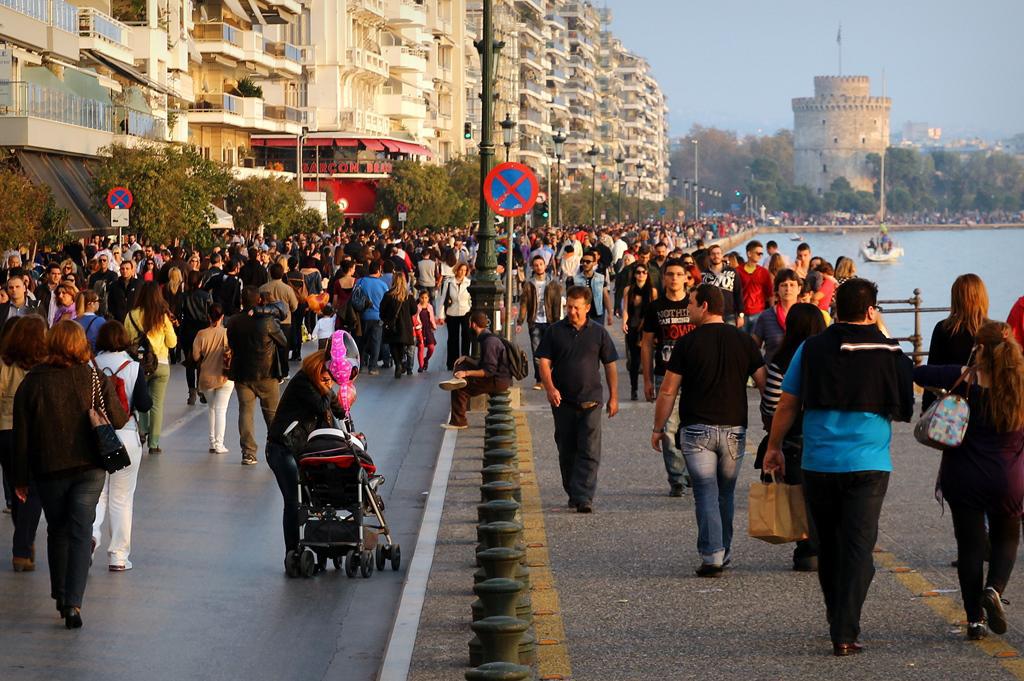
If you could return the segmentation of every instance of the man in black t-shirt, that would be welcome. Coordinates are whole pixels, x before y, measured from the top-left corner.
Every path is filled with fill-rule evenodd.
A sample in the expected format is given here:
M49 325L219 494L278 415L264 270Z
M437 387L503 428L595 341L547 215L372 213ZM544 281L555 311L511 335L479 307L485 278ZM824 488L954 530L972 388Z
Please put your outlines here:
M676 343L696 327L690 322L686 291L693 284L691 275L680 259L671 259L664 262L663 273L664 294L650 304L644 318L641 346L641 365L644 377L645 398L652 402L665 374L666 367ZM667 421L661 447L670 486L670 496L680 497L689 481L682 452L676 444L676 434L680 424L674 409Z
M735 486L744 452L747 421L747 379L752 376L759 389L764 389L765 372L762 356L751 337L723 321L724 302L721 290L714 285L702 284L689 293L689 316L698 327L675 344L657 400L651 444L654 449L660 449L667 421L678 391L681 446L693 484L698 531L698 548L702 561L695 573L701 577L719 577L731 559Z
M724 322L739 327L743 327L745 322L741 280L734 269L725 265L721 246L715 244L708 249L709 266L702 274L702 279L701 283L714 285L722 291L724 308L722 314Z

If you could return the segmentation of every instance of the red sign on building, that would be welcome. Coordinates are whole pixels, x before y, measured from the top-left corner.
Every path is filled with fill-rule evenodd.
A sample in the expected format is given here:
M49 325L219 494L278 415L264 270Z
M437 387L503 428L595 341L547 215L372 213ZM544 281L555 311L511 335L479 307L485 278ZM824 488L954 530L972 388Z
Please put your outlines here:
M391 162L379 161L368 162L352 161L320 161L318 171L316 163L303 163L302 168L304 174L334 175L355 174L391 174L393 166Z

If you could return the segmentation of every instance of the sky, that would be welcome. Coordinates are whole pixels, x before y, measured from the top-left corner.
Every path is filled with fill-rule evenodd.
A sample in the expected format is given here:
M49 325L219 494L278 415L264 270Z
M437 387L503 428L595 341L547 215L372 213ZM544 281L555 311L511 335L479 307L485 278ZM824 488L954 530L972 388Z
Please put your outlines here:
M908 120L943 128L943 138L977 135L994 140L1024 132L1024 54L1019 43L1024 20L1024 0L727 0L592 0L596 6L613 10L612 29L628 49L646 57L669 102L671 135L684 135L694 123L750 133L772 133L781 128L792 128L791 98L813 95L813 76L838 74L837 30L841 22L843 75L870 75L873 95L881 95L884 70L887 95L892 98L891 130L897 133Z

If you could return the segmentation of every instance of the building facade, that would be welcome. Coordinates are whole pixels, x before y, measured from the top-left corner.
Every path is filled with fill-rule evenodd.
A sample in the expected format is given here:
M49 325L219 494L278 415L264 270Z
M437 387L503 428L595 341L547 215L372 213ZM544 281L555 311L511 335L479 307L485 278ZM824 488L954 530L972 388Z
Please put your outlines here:
M794 117L794 177L796 184L807 186L819 194L829 190L833 182L840 177L845 178L855 190L872 191L876 179L866 161L868 154L883 154L889 145L889 118L891 98L870 96L870 79L866 76L815 76L814 81L814 97L792 99Z

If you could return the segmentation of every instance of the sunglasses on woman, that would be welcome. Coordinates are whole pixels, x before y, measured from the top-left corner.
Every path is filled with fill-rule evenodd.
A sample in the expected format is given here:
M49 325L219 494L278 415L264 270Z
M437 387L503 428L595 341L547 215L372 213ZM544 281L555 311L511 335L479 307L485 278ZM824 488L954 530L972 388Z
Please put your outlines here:
M637 269L639 270L635 270L635 274L640 275L647 275L647 270Z

